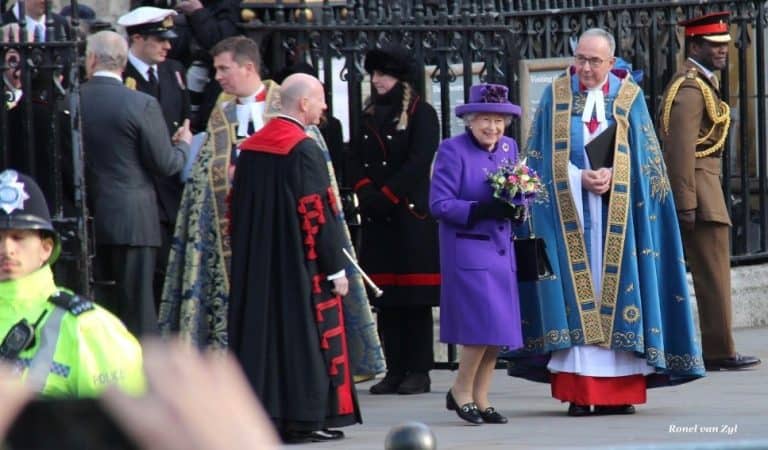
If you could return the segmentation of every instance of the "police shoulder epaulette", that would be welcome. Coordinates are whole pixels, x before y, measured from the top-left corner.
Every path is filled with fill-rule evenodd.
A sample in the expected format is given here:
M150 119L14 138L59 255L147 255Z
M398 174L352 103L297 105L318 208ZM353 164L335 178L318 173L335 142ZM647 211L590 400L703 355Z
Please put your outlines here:
M686 72L685 77L687 79L696 79L698 72L696 68L691 68Z
M55 305L60 307L66 310L75 316L78 316L83 313L94 309L95 307L92 302L80 296L63 291L57 291L49 297L49 301Z

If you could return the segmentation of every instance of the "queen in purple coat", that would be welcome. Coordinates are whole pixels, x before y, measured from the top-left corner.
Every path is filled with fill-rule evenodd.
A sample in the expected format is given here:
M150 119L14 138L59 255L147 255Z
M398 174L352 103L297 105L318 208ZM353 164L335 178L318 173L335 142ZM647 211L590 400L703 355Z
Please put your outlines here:
M467 132L443 141L436 154L430 188L430 207L432 215L439 221L439 237L441 281L440 341L462 345L457 378L447 394L446 406L471 423L506 423L507 419L493 408L488 399L488 393L500 346L521 347L522 341L515 257L512 239L512 220L521 214L518 208L493 198L491 188L486 179L488 171L495 171L504 160L516 162L519 148L514 139L503 135L513 115L520 115L520 107L509 102L507 87L499 85L481 84L471 87L469 102L456 108L456 115L465 120Z

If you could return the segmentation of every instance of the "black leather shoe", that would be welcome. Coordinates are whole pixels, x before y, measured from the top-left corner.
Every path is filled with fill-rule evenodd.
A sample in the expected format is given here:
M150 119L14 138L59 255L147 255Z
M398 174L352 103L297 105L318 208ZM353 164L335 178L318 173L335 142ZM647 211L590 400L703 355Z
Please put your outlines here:
M737 353L733 357L716 359L705 359L704 363L706 370L710 371L727 370L738 370L753 367L761 364L761 361L758 357L741 355Z
M322 429L324 430L308 431L286 431L280 434L284 443L290 444L321 442L336 440L340 440L345 437L344 432L340 430Z
M487 407L484 411L480 411L480 415L482 419L485 423L504 424L508 422L508 418L502 415L492 407Z
M567 414L570 416L576 417L587 416L591 414L591 409L590 405L581 405L573 403L570 403Z
M593 414L598 415L619 415L634 414L636 411L634 405L595 405Z
M425 373L411 373L406 376L397 389L397 393L404 395L417 394L430 392L431 388L431 381L429 375Z
M478 425L483 423L483 419L477 405L473 402L467 403L459 407L454 398L451 391L449 390L446 396L446 408L449 410L454 410L460 418L470 423Z
M400 376L387 374L381 381L377 383L370 387L369 392L374 395L391 394L397 394L398 388L404 379L404 376Z

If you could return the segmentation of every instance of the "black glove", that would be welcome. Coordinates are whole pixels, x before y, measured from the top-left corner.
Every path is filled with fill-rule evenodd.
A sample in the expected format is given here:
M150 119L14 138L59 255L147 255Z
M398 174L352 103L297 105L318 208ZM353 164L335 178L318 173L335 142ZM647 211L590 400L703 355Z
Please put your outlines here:
M510 205L507 203L499 200L495 200L490 203L475 203L471 206L469 218L470 224L483 219L509 219L522 220L523 214L522 215L523 207Z
M365 216L373 218L383 218L389 215L395 205L385 194L371 186L365 186L357 192L359 201L360 212Z

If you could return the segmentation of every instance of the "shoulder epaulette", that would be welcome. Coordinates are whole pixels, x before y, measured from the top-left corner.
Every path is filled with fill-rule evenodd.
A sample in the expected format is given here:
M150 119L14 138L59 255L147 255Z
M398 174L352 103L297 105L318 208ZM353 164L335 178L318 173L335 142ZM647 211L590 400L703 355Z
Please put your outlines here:
M55 305L66 310L76 317L83 313L95 309L93 302L92 302L80 296L63 291L58 291L51 295L48 300Z
M698 71L694 68L689 68L685 75L678 78L670 85L664 104L662 106L662 113L661 122L664 135L669 135L669 122L672 106L676 96L682 84L687 80L694 80L698 87L704 99L705 111L712 122L712 126L707 132L705 136L697 138L696 144L697 146L707 141L718 128L722 129L718 140L710 147L700 151L695 151L695 158L701 158L706 157L718 151L724 147L725 141L730 124L730 108L728 104L717 97L712 87L705 82L702 78L698 76Z

